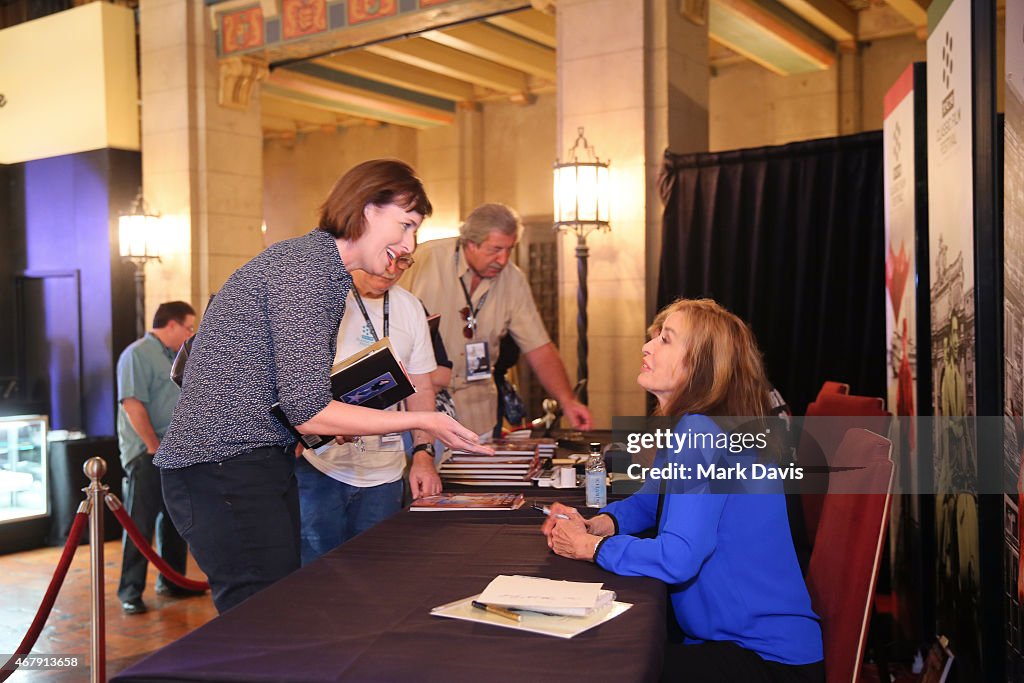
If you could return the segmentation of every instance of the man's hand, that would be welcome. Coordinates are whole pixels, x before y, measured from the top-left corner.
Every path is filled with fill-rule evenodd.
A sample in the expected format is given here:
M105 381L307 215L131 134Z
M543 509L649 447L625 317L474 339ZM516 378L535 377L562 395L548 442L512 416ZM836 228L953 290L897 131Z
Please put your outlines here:
M591 429L592 425L592 420L589 408L576 400L571 400L562 404L562 408L563 414L569 422L572 428L577 430L584 431Z
M442 489L442 483L435 469L433 457L426 453L415 453L413 457L412 465L410 466L409 477L411 495L413 499L440 493Z
M131 426L143 442L146 448L146 452L151 455L155 454L159 447L160 441L154 430L147 410L144 403L135 398L130 397L122 399L121 404Z

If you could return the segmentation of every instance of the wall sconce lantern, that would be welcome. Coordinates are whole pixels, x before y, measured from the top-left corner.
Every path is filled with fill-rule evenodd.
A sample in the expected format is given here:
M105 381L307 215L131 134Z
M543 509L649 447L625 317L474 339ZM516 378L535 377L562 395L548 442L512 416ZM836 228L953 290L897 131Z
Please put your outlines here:
M581 402L587 404L588 352L587 329L588 325L587 312L587 265L589 249L586 243L586 236L595 230L610 231L609 213L609 161L601 161L584 136L584 129L579 127L577 140L569 151L565 162L556 161L554 165L554 229L559 232L573 231L577 238L576 252L578 276L577 313L577 393Z
M141 187L128 213L119 215L119 249L121 258L134 264L135 268L134 277L136 302L135 306L136 320L136 337L142 337L146 332L145 309L145 265L152 260L161 260L158 247L161 215L151 210L145 201Z

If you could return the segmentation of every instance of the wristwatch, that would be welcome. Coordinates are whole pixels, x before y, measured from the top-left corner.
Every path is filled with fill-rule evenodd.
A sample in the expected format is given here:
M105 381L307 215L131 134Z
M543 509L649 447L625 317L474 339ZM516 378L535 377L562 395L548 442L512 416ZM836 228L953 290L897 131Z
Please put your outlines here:
M434 445L429 443L422 443L413 447L412 451L412 455L421 452L425 452L433 458L435 456L435 452Z

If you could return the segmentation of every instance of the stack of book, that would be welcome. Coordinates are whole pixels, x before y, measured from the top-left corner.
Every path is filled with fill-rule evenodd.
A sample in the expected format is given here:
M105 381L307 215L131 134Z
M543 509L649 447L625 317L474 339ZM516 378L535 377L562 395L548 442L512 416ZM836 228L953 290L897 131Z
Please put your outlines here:
M508 486L533 486L533 474L540 470L542 461L553 456L557 443L552 439L514 439L512 440L496 440L487 444L495 450L495 455L479 455L460 450L453 450L448 458L442 462L439 472L443 483L450 484L503 487Z

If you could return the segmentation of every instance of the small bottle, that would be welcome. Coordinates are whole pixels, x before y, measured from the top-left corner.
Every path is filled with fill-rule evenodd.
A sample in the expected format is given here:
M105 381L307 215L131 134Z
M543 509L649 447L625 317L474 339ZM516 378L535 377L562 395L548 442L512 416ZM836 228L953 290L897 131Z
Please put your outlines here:
M591 443L589 457L586 464L586 505L590 508L603 508L607 503L607 472L599 443Z

